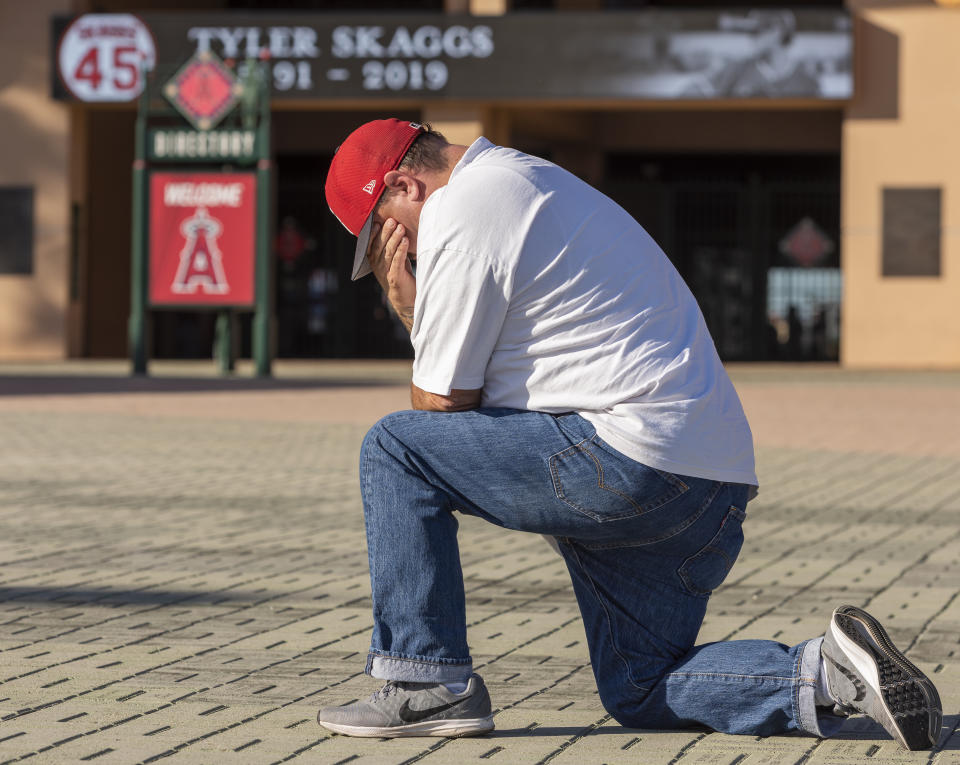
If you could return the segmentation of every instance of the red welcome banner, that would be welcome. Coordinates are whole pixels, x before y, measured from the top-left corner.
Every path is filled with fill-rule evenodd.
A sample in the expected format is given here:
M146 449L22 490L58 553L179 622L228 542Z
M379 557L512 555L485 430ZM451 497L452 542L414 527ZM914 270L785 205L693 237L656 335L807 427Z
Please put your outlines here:
M255 175L251 173L199 173L154 173L150 176L149 301L152 305L252 306L254 302L255 258Z

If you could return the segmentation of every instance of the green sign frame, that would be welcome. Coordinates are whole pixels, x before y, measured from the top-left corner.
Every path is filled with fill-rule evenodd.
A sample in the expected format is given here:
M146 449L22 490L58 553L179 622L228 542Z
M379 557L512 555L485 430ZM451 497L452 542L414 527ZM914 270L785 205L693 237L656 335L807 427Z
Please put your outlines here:
M258 131L251 129L221 129L199 130L165 127L148 128L146 146L146 160L154 162L199 162L203 163L218 162L227 162L239 164L252 164L257 162L261 154L258 142Z
M158 96L156 85L143 73L146 84L140 97L135 127L135 157L132 169L131 310L128 325L131 374L144 377L148 372L147 324L148 320L149 265L148 261L149 181L150 165L160 163L205 163L215 165L253 165L256 171L255 270L255 295L252 334L255 375L268 378L272 372L271 319L270 315L271 297L271 196L273 165L269 154L271 122L269 76L263 62L247 61L239 110L234 110L233 126L217 130L197 130L170 123L174 108ZM218 310L215 353L222 374L229 375L234 369L232 309ZM150 124L157 117L163 124ZM161 142L165 150L156 151Z

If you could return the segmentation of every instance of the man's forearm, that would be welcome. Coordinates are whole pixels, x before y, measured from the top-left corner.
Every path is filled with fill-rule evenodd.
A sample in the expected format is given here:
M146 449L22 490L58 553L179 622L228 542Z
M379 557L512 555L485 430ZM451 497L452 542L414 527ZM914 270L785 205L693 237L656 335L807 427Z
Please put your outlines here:
M407 307L401 307L393 306L394 309L401 322L408 332L411 333L413 324L414 314L414 310L413 306Z
M376 229L370 240L367 256L371 269L384 292L389 303L408 332L412 332L416 286L413 268L408 253L409 240L404 235L404 228L392 219L388 219L382 227Z
M466 411L477 408L480 402L481 389L471 390L452 389L449 396L443 396L426 391L411 383L411 402L414 409L427 411L450 412Z

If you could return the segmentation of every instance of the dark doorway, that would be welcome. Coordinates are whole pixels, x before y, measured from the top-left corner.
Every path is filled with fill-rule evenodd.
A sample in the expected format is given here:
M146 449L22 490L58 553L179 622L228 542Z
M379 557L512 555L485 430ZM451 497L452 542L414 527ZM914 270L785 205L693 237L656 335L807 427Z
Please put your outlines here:
M723 360L836 360L839 355L840 260L840 164L838 155L775 156L631 155L609 155L604 190L634 216L664 248L697 299Z
M323 187L331 154L282 154L277 157L277 208L274 250L277 329L277 355L282 358L401 358L413 356L409 335L387 306L382 292L373 276L350 282L355 240L327 209Z

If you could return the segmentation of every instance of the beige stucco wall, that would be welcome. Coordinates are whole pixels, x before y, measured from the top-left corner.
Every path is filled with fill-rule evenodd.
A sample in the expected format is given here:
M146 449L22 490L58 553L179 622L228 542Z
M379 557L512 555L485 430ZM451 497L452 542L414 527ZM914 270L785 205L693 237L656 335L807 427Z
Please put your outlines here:
M857 27L857 96L848 109L843 128L842 198L844 295L842 331L842 364L851 367L960 367L960 98L960 54L960 10L931 5L881 9L860 9ZM940 277L882 277L882 187L942 187L942 256Z
M0 275L0 359L62 359L66 353L65 326L68 296L69 218L68 161L69 123L67 107L50 99L50 17L69 10L68 0L32 0L28 2L0 2L0 176L0 186L34 186L34 270L32 275Z
M857 96L846 112L843 128L843 263L845 283L842 354L844 364L851 367L960 367L960 149L956 146L960 116L960 63L960 9L927 5L869 8L871 0L851 1L857 18ZM68 316L70 178L81 178L80 169L69 170L70 108L49 99L50 16L70 11L70 0L34 0L29 3L0 2L0 185L32 185L35 189L34 274L27 276L0 275L0 359L64 357L71 332ZM884 186L942 186L943 190L942 276L938 278L881 278L881 191ZM448 106L428 108L423 115L465 142L480 131L508 143L511 126L500 110ZM499 13L507 6L505 0L448 0L448 10ZM830 135L828 120L819 113L798 113L796 129L808 142L822 121L824 137ZM665 120L670 116L653 113L616 117L621 134L635 122ZM73 332L72 353L82 353L78 332ZM82 111L78 111L73 130L82 133ZM768 132L793 147L780 130ZM576 112L570 112L562 122L576 123ZM607 137L615 144L616 129Z

